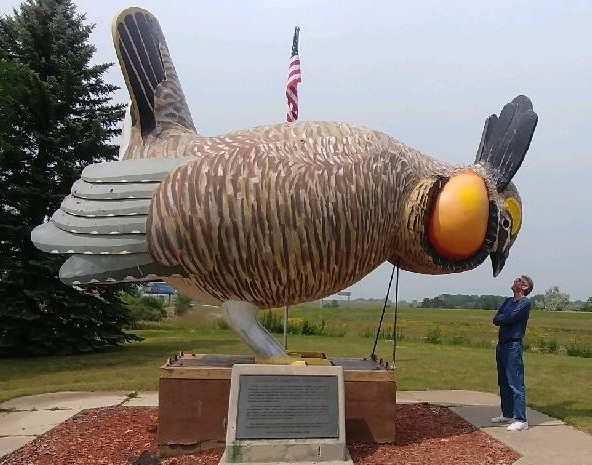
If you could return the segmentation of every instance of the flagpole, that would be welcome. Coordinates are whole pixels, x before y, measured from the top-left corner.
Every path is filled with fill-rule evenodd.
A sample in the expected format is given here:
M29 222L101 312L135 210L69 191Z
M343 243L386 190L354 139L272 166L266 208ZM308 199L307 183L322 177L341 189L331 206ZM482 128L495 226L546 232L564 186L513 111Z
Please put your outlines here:
M292 44L292 49L288 69L288 73L286 89L287 106L288 106L286 117L287 122L295 122L298 118L298 98L297 87L301 80L300 61L298 49L300 26L295 26ZM284 335L283 339L284 349L287 349L288 312L288 306L285 306L284 311Z
M283 331L284 329L284 338L283 340L284 350L287 350L287 340L288 320L288 306L285 306L284 311L284 326Z

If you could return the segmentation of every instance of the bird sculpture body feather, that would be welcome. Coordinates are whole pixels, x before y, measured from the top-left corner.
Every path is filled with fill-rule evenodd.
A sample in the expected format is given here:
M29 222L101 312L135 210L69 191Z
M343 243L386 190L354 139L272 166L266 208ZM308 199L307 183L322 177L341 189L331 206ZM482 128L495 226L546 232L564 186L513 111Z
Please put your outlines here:
M285 351L256 321L256 309L290 305L328 296L356 282L387 260L408 271L429 274L453 273L473 269L490 256L497 276L521 227L522 207L516 187L510 182L527 152L538 119L527 96L516 97L498 116L488 117L474 165L456 167L437 161L380 132L344 123L318 122L286 123L235 132L216 137L205 137L197 134L158 22L148 11L133 7L119 13L113 25L114 42L132 101L130 141L121 161L89 165L51 220L33 230L32 241L44 252L72 254L60 272L61 280L76 285L164 279L183 293L202 301L220 303L227 320L259 356L281 356Z

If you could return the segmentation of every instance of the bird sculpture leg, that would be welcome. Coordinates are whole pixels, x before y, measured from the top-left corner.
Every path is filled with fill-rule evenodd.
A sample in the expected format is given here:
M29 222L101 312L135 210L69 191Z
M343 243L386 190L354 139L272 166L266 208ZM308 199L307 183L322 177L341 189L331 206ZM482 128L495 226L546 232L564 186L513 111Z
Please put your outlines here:
M267 359L271 358L286 359L288 358L284 349L268 331L261 325L257 319L257 315L258 307L250 303L242 301L225 301L221 306L224 317L228 324L255 353L257 357Z

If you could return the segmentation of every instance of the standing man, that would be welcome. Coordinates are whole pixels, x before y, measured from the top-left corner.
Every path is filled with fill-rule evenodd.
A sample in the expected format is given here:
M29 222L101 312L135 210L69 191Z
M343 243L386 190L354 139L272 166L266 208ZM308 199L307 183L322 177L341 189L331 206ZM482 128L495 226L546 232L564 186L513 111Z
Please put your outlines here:
M511 288L514 296L506 299L497 312L493 320L494 325L499 326L498 343L496 349L496 359L502 411L500 416L492 418L492 423L502 423L513 422L507 427L507 431L518 431L528 429L526 414L526 406L523 356L523 340L531 308L531 302L526 296L533 290L533 282L530 277L523 275L515 279Z

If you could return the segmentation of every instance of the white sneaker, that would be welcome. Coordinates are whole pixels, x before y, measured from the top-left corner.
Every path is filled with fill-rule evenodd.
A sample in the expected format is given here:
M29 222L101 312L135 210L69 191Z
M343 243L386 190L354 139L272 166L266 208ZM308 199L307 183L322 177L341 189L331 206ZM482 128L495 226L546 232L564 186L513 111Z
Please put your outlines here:
M491 418L491 422L494 423L505 423L512 422L513 420L513 418L503 416L503 413L502 415Z
M527 430L529 426L527 422L517 421L512 422L507 428L508 431L514 431Z

